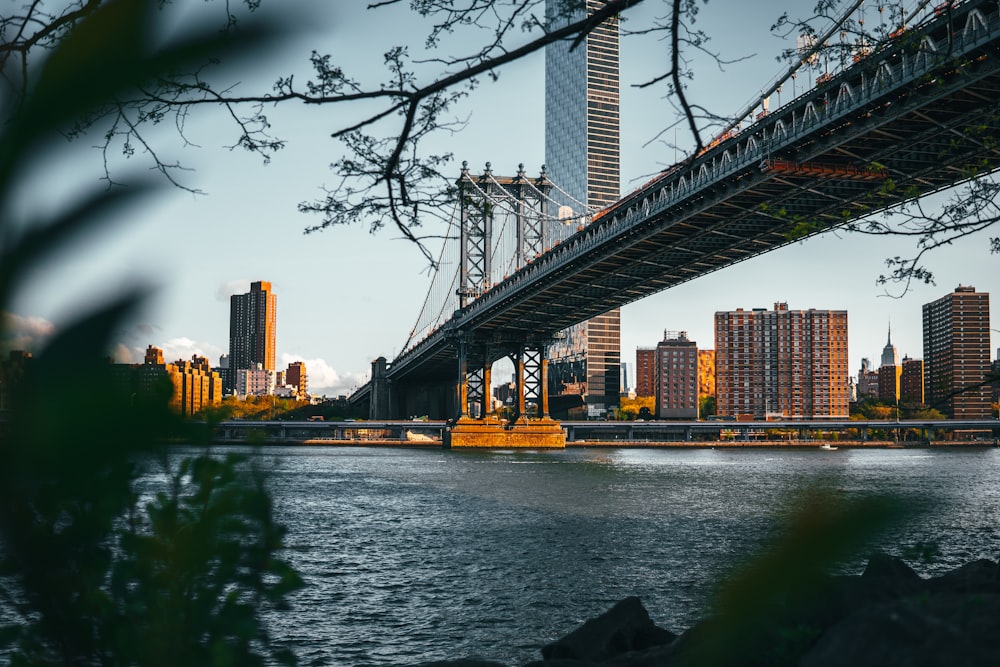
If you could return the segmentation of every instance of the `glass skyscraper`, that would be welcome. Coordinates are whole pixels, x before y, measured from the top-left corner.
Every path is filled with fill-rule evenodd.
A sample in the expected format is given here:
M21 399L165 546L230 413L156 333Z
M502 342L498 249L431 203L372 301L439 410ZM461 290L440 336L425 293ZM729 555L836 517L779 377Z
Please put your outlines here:
M566 194L554 193L579 215L581 204L594 208L603 208L620 198L619 105L619 23L616 16L599 26L574 50L570 40L546 46L545 142L547 170L551 181ZM552 393L582 393L588 405L598 412L618 406L620 385L620 311L615 309L564 331L565 338L550 348L549 375ZM591 12L606 4L598 0L586 0L586 9ZM564 3L559 0L547 0L550 16ZM552 229L552 236L565 236L557 229ZM563 24L568 18L556 19Z

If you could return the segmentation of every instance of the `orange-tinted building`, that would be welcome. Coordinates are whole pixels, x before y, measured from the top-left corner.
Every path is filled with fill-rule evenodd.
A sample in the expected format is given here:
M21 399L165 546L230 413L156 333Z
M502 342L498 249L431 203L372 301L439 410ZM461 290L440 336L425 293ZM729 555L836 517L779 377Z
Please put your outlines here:
M789 310L786 303L776 303L773 311L761 309L715 312L716 383L717 413L721 416L760 419L766 419L768 415L780 415L788 419L847 418L849 402L847 312L842 310Z
M707 349L698 349L698 380L699 396L716 396L716 383L715 350Z
M207 358L195 354L190 361L178 360L171 364L173 370L167 369L177 387L179 384L179 410L181 414L190 415L198 413L206 406L222 403L222 380L218 373L213 371Z
M154 399L166 393L169 407L181 415L193 415L210 405L222 403L222 380L217 372L212 371L208 359L195 355L190 361L180 360L173 363L164 363L163 350L149 344L142 364L115 364L112 369L112 378L120 391L129 394L129 401Z
M902 372L902 366L896 365L882 365L878 370L878 400L887 405L893 405L901 398L900 387L900 380Z
M229 362L230 375L240 370L261 368L272 372L276 370L276 296L271 290L271 283L266 281L252 282L250 292L244 294L231 296L230 335ZM227 391L231 391L233 386L226 386Z
M308 380L306 366L303 361L297 361L289 364L285 373L285 383L296 388L297 397L301 400L307 399L308 393Z

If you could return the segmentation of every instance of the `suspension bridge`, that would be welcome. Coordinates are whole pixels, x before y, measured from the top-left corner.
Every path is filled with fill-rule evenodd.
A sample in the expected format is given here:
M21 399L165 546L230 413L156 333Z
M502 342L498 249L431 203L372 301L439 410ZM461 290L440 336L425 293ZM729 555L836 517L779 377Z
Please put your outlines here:
M391 363L382 358L373 363L372 379L352 396L352 402L368 402L373 420L423 414L455 420L455 434L469 430L469 444L514 444L518 427L562 432L548 417L547 349L564 329L599 314L774 249L992 172L1000 166L1000 12L996 0L968 0L931 7L925 2L882 41L857 50L836 70L819 76L815 86L775 110L767 109L771 88L701 152L667 170L604 210L591 211L567 199L543 172L538 176L495 177L489 168L477 176L464 167L458 180L453 226L425 305L403 351ZM488 421L491 365L507 356L517 369L518 422L499 426Z

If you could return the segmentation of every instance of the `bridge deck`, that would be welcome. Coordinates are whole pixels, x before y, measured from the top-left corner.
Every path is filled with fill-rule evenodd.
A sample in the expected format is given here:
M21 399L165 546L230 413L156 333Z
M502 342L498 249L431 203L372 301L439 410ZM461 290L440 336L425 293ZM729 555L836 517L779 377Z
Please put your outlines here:
M457 336L502 348L506 340L546 339L572 324L800 239L860 219L909 199L944 189L1000 166L995 137L1000 135L1000 14L993 0L971 0L958 6L951 17L941 16L887 44L873 54L685 164L676 167L608 209L591 224L454 314L446 325L394 361L389 373L397 379L414 373L422 378L454 378Z

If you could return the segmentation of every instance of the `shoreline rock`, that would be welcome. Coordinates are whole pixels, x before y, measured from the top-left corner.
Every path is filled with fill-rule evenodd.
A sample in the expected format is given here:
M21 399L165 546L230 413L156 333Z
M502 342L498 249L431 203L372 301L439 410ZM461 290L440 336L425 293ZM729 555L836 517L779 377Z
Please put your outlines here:
M894 667L1000 665L1000 564L986 559L973 561L944 574L924 579L899 558L880 553L873 555L862 574L850 576L821 575L808 590L781 590L752 606L753 613L742 618L722 613L707 617L679 635L655 625L638 597L627 597L602 614L541 649L542 659L528 663L523 667L692 667L703 664L715 667L758 667L784 665L806 667ZM419 667L507 667L500 663L471 658L425 663Z

